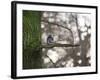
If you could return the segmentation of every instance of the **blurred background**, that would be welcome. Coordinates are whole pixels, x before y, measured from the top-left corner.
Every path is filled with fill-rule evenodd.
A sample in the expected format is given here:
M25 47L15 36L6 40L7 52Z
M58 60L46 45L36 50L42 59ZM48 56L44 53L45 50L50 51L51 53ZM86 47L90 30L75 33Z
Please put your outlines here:
M46 12L36 11L25 11L24 9L23 14L23 52L23 69L27 69L44 68L50 68L69 67L73 67L86 66L90 66L91 64L91 58L90 51L91 47L90 43L91 33L91 14L89 13L83 13L63 12L52 12L44 11Z

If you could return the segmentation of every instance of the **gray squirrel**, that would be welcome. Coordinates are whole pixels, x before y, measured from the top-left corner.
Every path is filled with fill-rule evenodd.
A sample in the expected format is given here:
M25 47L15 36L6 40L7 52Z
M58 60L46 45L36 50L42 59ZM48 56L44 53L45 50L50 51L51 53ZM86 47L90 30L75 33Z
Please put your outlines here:
M49 34L47 38L47 44L52 44L54 41L53 36Z

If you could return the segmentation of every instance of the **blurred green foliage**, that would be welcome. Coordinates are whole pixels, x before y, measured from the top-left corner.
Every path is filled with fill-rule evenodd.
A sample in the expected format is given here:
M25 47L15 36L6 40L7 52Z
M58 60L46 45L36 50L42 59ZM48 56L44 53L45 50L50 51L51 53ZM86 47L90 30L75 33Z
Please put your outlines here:
M40 30L41 24L41 12L39 11L33 11L23 10L23 69L30 69L41 68L42 66L42 61L41 56L42 56L40 47L41 41L41 28Z

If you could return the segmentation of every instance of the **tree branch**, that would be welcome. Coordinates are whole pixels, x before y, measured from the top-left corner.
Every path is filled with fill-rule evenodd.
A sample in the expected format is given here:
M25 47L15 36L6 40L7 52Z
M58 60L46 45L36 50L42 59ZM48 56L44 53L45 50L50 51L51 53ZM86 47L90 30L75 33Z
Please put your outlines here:
M81 45L78 44L75 45L71 44L58 44L56 43L54 44L42 45L41 48L47 48L60 47L76 47Z
M70 29L64 26L54 22L50 22L46 20L42 20L43 22L47 22L46 23L55 25L60 26L63 28L68 29L66 30L72 31Z
M49 59L55 68L56 66L56 65L48 55L46 54L45 56L49 58Z

